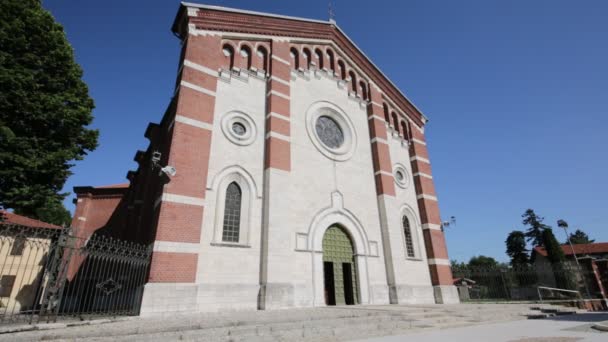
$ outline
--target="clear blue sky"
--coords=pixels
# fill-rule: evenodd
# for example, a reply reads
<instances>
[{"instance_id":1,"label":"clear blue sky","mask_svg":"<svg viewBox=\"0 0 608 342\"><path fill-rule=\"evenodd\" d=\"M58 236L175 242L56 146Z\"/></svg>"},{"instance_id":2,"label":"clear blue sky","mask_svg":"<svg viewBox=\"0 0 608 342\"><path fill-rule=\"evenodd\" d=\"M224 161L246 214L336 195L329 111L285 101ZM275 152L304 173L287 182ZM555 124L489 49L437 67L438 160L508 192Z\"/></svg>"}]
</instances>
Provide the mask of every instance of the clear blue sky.
<instances>
[{"instance_id":1,"label":"clear blue sky","mask_svg":"<svg viewBox=\"0 0 608 342\"><path fill-rule=\"evenodd\" d=\"M528 208L533 208L553 226L558 218L566 219L572 227L580 227L598 241L608 241L608 144L606 140L608 127L608 1L517 0L513 1L392 0L356 1L337 0L335 13L338 24L358 45L431 120L427 126L427 135L441 211L444 217L457 216L457 225L446 232L450 257L462 261L482 253L505 261L504 240L511 230L522 229L520 215ZM178 1L160 0L85 0L81 1L45 0L44 5L63 24L96 104L94 127L101 130L100 147L77 165L65 188L68 192L76 185L100 185L124 182L127 171L136 167L132 159L137 149L145 149L148 142L142 135L149 121L159 121L171 97L178 59L179 42L169 30L178 7ZM318 19L327 19L327 1L305 1L209 1L205 3ZM555 231L558 238L563 241L563 231ZM72 211L71 197L65 201Z\"/></svg>"}]
</instances>

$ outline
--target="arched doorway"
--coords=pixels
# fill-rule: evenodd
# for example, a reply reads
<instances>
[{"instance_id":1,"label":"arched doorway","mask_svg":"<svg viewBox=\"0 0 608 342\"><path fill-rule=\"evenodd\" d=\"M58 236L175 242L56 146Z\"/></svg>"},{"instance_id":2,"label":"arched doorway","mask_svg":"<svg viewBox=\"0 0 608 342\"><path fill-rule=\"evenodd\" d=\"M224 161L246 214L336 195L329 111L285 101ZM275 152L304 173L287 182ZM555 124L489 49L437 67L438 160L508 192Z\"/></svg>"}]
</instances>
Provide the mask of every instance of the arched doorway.
<instances>
[{"instance_id":1,"label":"arched doorway","mask_svg":"<svg viewBox=\"0 0 608 342\"><path fill-rule=\"evenodd\" d=\"M357 272L354 254L354 247L351 238L341 227L335 225L328 228L324 234L322 244L325 303L328 305L351 305L359 303L359 296L357 282Z\"/></svg>"}]
</instances>

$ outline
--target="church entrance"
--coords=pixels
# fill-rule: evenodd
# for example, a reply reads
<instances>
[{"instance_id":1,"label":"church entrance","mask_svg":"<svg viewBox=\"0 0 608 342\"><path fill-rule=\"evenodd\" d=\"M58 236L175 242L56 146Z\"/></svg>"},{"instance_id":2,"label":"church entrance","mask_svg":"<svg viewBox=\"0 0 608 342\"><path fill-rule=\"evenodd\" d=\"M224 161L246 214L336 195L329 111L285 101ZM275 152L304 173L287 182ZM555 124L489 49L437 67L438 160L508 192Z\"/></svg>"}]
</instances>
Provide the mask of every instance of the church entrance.
<instances>
[{"instance_id":1,"label":"church entrance","mask_svg":"<svg viewBox=\"0 0 608 342\"><path fill-rule=\"evenodd\" d=\"M358 295L357 277L357 273L354 255L354 250L352 241L346 232L340 226L332 226L325 231L322 244L323 250L323 262L324 280L325 302L328 305L351 305L359 303Z\"/></svg>"}]
</instances>

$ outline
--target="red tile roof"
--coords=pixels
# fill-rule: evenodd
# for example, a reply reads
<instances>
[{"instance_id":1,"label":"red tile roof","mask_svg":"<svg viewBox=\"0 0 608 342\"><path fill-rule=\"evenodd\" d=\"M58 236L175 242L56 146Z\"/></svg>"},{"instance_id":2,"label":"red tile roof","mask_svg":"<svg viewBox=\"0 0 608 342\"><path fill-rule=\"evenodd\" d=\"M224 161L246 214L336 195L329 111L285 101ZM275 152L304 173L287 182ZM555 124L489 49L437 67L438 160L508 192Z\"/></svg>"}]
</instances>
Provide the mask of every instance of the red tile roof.
<instances>
[{"instance_id":1,"label":"red tile roof","mask_svg":"<svg viewBox=\"0 0 608 342\"><path fill-rule=\"evenodd\" d=\"M100 186L94 187L97 189L101 189L118 188L128 188L130 184L131 183L121 183L119 184L114 184L110 185Z\"/></svg>"},{"instance_id":2,"label":"red tile roof","mask_svg":"<svg viewBox=\"0 0 608 342\"><path fill-rule=\"evenodd\" d=\"M608 254L608 242L601 243L581 244L573 244L574 252L578 255L606 254ZM561 245L564 254L568 256L573 254L573 251L570 245L564 244L566 245ZM537 253L546 257L547 253L544 247L535 247L534 250Z\"/></svg>"},{"instance_id":3,"label":"red tile roof","mask_svg":"<svg viewBox=\"0 0 608 342\"><path fill-rule=\"evenodd\" d=\"M0 210L0 215L2 215L4 219L3 221L0 221L0 224L13 224L39 228L61 229L62 227L34 219L12 213L4 210Z\"/></svg>"}]
</instances>

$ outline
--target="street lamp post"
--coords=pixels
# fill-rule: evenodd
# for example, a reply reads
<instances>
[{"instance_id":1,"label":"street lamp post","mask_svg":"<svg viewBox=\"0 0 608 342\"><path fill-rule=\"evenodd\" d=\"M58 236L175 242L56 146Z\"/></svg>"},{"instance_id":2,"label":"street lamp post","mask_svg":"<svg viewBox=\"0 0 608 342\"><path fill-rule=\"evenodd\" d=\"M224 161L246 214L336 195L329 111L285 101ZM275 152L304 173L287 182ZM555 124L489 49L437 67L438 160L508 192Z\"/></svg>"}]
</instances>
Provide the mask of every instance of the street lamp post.
<instances>
[{"instance_id":1,"label":"street lamp post","mask_svg":"<svg viewBox=\"0 0 608 342\"><path fill-rule=\"evenodd\" d=\"M566 222L562 220L558 220L558 226L563 228L566 235L567 240L571 248L577 267L578 272L581 277L582 277L584 284L588 300L592 298L591 297L586 278L584 274L581 274L581 267L579 261L568 233L568 226Z\"/></svg>"}]
</instances>

